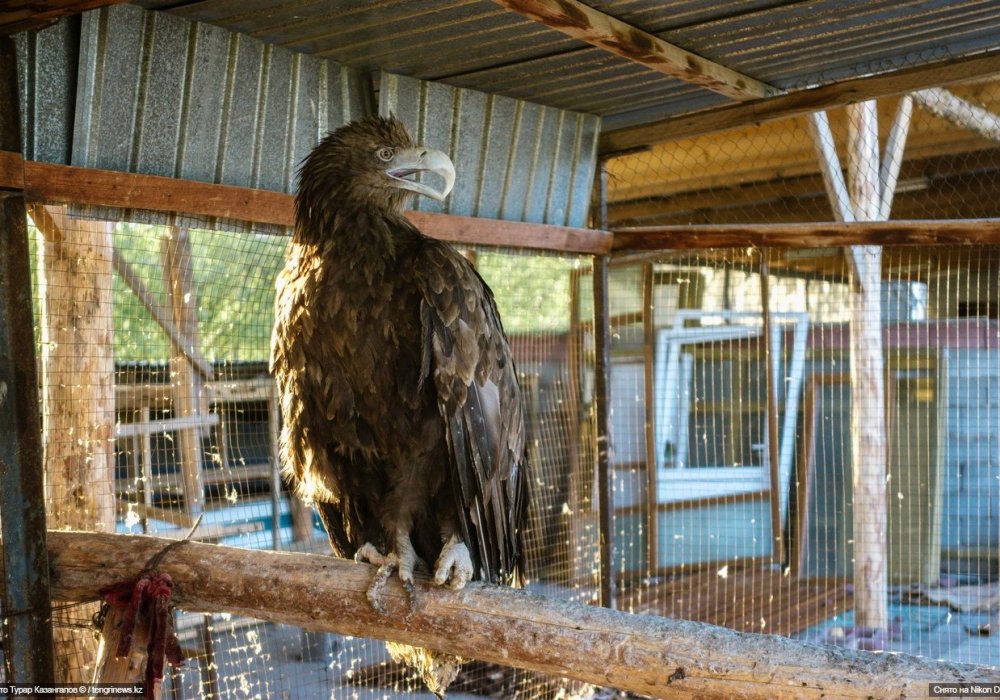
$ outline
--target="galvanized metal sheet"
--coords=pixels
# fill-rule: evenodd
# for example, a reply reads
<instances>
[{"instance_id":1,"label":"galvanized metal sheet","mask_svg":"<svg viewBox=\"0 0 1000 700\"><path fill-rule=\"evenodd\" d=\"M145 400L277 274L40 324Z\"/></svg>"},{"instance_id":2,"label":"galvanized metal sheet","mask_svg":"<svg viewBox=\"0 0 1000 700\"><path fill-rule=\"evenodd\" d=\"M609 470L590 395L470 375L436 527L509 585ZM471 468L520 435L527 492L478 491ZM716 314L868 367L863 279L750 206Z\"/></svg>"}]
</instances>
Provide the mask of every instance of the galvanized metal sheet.
<instances>
[{"instance_id":1,"label":"galvanized metal sheet","mask_svg":"<svg viewBox=\"0 0 1000 700\"><path fill-rule=\"evenodd\" d=\"M202 0L179 3L174 0L169 11L189 18L233 28L270 42L369 70L377 69L608 117L605 128L631 125L728 103L725 98L596 49L486 0L377 0L361 3L345 0L315 2L308 0ZM871 0L863 3L838 0L734 0L722 3L709 0L588 0L587 4L686 49L751 76L787 89L810 86L850 77L926 63L996 48L1000 17L996 0ZM141 5L164 6L164 0L139 0Z\"/></svg>"},{"instance_id":2,"label":"galvanized metal sheet","mask_svg":"<svg viewBox=\"0 0 1000 700\"><path fill-rule=\"evenodd\" d=\"M380 114L394 114L407 124L415 140L448 153L455 164L457 176L453 192L444 203L418 197L415 204L418 209L461 215L585 227L596 163L596 147L601 118L523 101L382 72L380 83Z\"/></svg>"},{"instance_id":3,"label":"galvanized metal sheet","mask_svg":"<svg viewBox=\"0 0 1000 700\"><path fill-rule=\"evenodd\" d=\"M373 100L369 83L361 72L326 60L289 51L219 27L127 5L118 5L84 14L81 28L79 83L71 162L75 165L177 177L193 180L289 192L295 188L295 167L327 131L369 113Z\"/></svg>"},{"instance_id":4,"label":"galvanized metal sheet","mask_svg":"<svg viewBox=\"0 0 1000 700\"><path fill-rule=\"evenodd\" d=\"M77 76L77 53L79 22L74 18L67 18L41 31L21 32L14 35L18 59L21 114L21 131L24 157L29 160L66 164L70 158Z\"/></svg>"}]
</instances>

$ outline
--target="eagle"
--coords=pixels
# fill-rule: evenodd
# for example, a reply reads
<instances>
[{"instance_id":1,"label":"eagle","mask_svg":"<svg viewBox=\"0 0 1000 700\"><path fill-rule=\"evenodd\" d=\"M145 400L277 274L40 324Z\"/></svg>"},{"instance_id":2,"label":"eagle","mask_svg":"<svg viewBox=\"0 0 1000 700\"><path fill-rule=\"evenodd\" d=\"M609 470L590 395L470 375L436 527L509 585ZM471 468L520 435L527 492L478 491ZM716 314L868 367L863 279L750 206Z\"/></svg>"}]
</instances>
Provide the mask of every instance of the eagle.
<instances>
[{"instance_id":1,"label":"eagle","mask_svg":"<svg viewBox=\"0 0 1000 700\"><path fill-rule=\"evenodd\" d=\"M472 580L517 587L524 582L524 536L528 504L523 407L515 366L492 292L472 264L449 244L423 234L404 216L404 207L415 194L443 200L454 185L455 169L445 153L415 145L399 118L373 116L341 126L321 140L301 164L295 206L295 224L284 267L278 277L270 364L279 392L282 421L280 455L284 471L302 497L316 505L334 553L378 566L366 596L375 609L386 615L378 593L389 578L396 573L414 605L414 571L426 565L435 585L459 589ZM417 668L429 688L440 696L461 666L457 657L390 644L394 656ZM441 180L438 189L415 178L428 172Z\"/></svg>"}]
</instances>

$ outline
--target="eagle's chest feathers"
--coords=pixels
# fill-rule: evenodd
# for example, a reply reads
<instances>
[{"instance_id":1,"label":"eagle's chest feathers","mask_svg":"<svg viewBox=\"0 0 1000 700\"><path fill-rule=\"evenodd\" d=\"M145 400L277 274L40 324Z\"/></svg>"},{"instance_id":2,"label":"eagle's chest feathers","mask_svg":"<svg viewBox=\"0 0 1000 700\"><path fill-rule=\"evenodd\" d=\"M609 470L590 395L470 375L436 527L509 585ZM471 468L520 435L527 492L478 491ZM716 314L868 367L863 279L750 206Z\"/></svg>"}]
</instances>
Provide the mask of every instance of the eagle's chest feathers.
<instances>
[{"instance_id":1,"label":"eagle's chest feathers","mask_svg":"<svg viewBox=\"0 0 1000 700\"><path fill-rule=\"evenodd\" d=\"M287 335L300 347L304 361L301 390L324 408L323 414L330 430L344 429L345 442L354 443L356 433L362 443L390 441L397 431L412 431L416 426L394 424L412 418L412 412L386 411L386 406L417 405L424 399L420 384L421 354L420 296L404 266L391 257L374 255L346 257L337 255L336 249L304 248L291 256L283 285L292 326Z\"/></svg>"}]
</instances>

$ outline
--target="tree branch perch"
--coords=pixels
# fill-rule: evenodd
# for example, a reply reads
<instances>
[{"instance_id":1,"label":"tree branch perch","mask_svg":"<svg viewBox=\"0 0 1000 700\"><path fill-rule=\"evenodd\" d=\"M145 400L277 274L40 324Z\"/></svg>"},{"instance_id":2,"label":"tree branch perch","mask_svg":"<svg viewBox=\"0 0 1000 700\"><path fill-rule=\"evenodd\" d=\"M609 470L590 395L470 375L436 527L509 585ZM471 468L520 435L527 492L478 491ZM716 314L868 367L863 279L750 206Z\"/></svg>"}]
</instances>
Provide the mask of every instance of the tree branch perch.
<instances>
[{"instance_id":1,"label":"tree branch perch","mask_svg":"<svg viewBox=\"0 0 1000 700\"><path fill-rule=\"evenodd\" d=\"M255 551L191 542L172 550L157 568L174 578L174 602L184 610L230 613L317 630L398 641L659 697L684 698L767 698L926 697L929 682L1000 682L1000 671L899 655L873 654L807 644L776 636L748 634L694 622L624 613L541 598L523 592L472 583L459 593L420 586L417 609L409 616L407 597L395 580L385 589L386 617L375 613L364 596L373 570L367 565L320 555ZM171 541L152 537L52 531L48 538L54 598L78 600L94 599L100 587L135 576L150 558Z\"/></svg>"}]
</instances>

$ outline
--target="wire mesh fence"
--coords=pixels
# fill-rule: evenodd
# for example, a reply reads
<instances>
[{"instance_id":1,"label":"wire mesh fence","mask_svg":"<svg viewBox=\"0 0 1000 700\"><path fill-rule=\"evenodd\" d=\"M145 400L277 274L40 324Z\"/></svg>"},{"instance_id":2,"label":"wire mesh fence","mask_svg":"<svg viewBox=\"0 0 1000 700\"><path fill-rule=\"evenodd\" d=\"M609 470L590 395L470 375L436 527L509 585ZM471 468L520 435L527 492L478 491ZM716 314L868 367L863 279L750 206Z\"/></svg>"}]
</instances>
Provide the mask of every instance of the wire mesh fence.
<instances>
[{"instance_id":1,"label":"wire mesh fence","mask_svg":"<svg viewBox=\"0 0 1000 700\"><path fill-rule=\"evenodd\" d=\"M617 559L623 607L863 649L891 649L934 658L997 666L1000 469L994 447L998 430L993 392L998 358L996 251L992 246L829 247L811 226L800 226L801 244L780 249L713 248L711 226L905 219L973 219L998 216L996 81L979 81L672 142L610 159L606 166L609 228L709 225L701 229L670 229L686 250L620 255L611 275L612 387ZM883 600L878 624L871 624L872 600Z\"/></svg>"},{"instance_id":2,"label":"wire mesh fence","mask_svg":"<svg viewBox=\"0 0 1000 700\"><path fill-rule=\"evenodd\" d=\"M829 247L804 233L803 246L777 249L712 247L613 256L609 281L611 342L610 431L614 527L602 534L597 512L595 342L591 260L581 255L482 246L463 249L496 294L527 399L531 499L528 589L582 603L598 603L601 537L611 536L617 606L628 611L704 621L747 631L996 666L998 560L1000 556L1000 255L996 246L892 246L851 250ZM50 526L183 537L201 514L195 539L247 548L326 552L329 547L318 519L278 476L276 394L267 366L275 277L283 264L286 236L233 223L204 221L35 206L32 245ZM846 112L790 119L654 147L608 161L608 226L996 217L1000 196L999 150L982 113L1000 101L995 84L986 82L879 102L875 169L857 156L864 129ZM426 695L416 675L391 661L382 642L314 632L239 616L180 611L175 624L189 661L165 681L173 697L405 697ZM450 695L540 698L595 694L595 689L496 666L470 662ZM66 677L88 675L96 653L88 605L57 610L57 654ZM866 320L878 366L862 373L856 342ZM857 185L877 182L875 201L861 202ZM871 624L872 592L884 602L880 624ZM874 551L882 566L875 577L864 573Z\"/></svg>"},{"instance_id":3,"label":"wire mesh fence","mask_svg":"<svg viewBox=\"0 0 1000 700\"><path fill-rule=\"evenodd\" d=\"M47 504L50 526L180 538L201 518L193 537L197 540L253 549L329 552L329 545L318 517L281 480L276 459L279 421L274 384L268 370L275 278L284 263L286 235L248 232L243 226L198 228L200 222L183 220L167 225L93 219L109 213L34 206L32 249L48 481ZM572 396L571 343L570 285L587 261L583 256L484 247L462 249L493 288L510 339L528 409L531 506L527 536L529 589L583 603L595 597L595 556L586 540L572 539L568 505L572 464L584 459L582 445L592 434L588 409ZM415 673L391 660L383 642L303 630L233 615L178 612L174 624L189 661L166 679L165 691L176 697L430 697ZM473 662L452 686L451 694L548 697L575 692L576 683ZM64 678L89 679L97 652L91 605L70 605L56 619L57 657Z\"/></svg>"}]
</instances>

